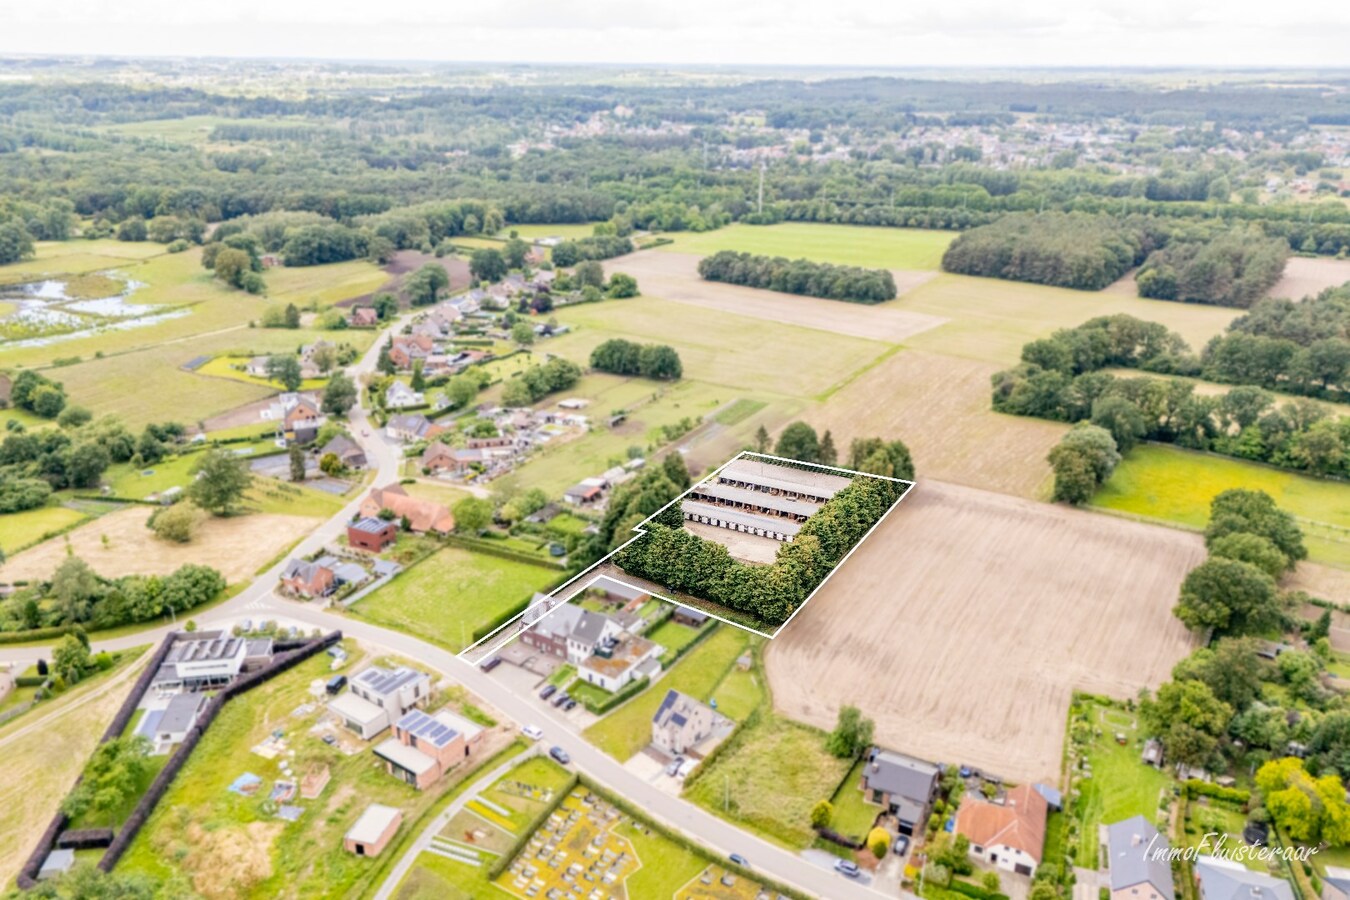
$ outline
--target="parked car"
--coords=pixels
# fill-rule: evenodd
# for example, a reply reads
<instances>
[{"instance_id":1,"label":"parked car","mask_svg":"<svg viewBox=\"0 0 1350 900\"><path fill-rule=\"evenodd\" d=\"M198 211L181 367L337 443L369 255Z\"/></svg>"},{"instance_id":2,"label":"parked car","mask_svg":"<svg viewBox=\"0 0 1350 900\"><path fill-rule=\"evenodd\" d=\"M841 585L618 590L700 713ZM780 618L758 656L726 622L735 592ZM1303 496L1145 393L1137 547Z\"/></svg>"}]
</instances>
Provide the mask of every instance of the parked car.
<instances>
[{"instance_id":1,"label":"parked car","mask_svg":"<svg viewBox=\"0 0 1350 900\"><path fill-rule=\"evenodd\" d=\"M536 741L542 738L543 734L542 730L537 726L531 724L523 727L522 730L522 734L532 740Z\"/></svg>"},{"instance_id":2,"label":"parked car","mask_svg":"<svg viewBox=\"0 0 1350 900\"><path fill-rule=\"evenodd\" d=\"M665 772L666 776L674 777L677 773L684 762L684 757L680 756L676 756L666 767Z\"/></svg>"},{"instance_id":3,"label":"parked car","mask_svg":"<svg viewBox=\"0 0 1350 900\"><path fill-rule=\"evenodd\" d=\"M749 868L750 866L747 859L738 853L731 853L728 858L732 863L743 868Z\"/></svg>"},{"instance_id":4,"label":"parked car","mask_svg":"<svg viewBox=\"0 0 1350 900\"><path fill-rule=\"evenodd\" d=\"M893 846L893 852L898 856L902 856L907 852L909 845L909 838L904 835L898 835L895 840Z\"/></svg>"},{"instance_id":5,"label":"parked car","mask_svg":"<svg viewBox=\"0 0 1350 900\"><path fill-rule=\"evenodd\" d=\"M569 695L565 691L556 695L551 702L554 707L560 707L570 699Z\"/></svg>"},{"instance_id":6,"label":"parked car","mask_svg":"<svg viewBox=\"0 0 1350 900\"><path fill-rule=\"evenodd\" d=\"M579 702L579 701L574 698L569 698L564 705L564 709L569 712L576 708Z\"/></svg>"},{"instance_id":7,"label":"parked car","mask_svg":"<svg viewBox=\"0 0 1350 900\"><path fill-rule=\"evenodd\" d=\"M562 765L566 765L570 763L570 755L564 749L559 746L553 746L549 752L550 757Z\"/></svg>"},{"instance_id":8,"label":"parked car","mask_svg":"<svg viewBox=\"0 0 1350 900\"><path fill-rule=\"evenodd\" d=\"M499 656L493 656L486 660L480 665L483 672L490 672L502 663L503 659Z\"/></svg>"},{"instance_id":9,"label":"parked car","mask_svg":"<svg viewBox=\"0 0 1350 900\"><path fill-rule=\"evenodd\" d=\"M834 869L842 875L849 878L857 878L861 875L861 870L857 864L851 860L837 859L834 865Z\"/></svg>"},{"instance_id":10,"label":"parked car","mask_svg":"<svg viewBox=\"0 0 1350 900\"><path fill-rule=\"evenodd\" d=\"M546 686L539 692L539 697L546 700L552 696L557 690L556 686L551 684Z\"/></svg>"},{"instance_id":11,"label":"parked car","mask_svg":"<svg viewBox=\"0 0 1350 900\"><path fill-rule=\"evenodd\" d=\"M337 695L346 685L348 680L345 675L336 675L329 679L326 686L327 693L331 695Z\"/></svg>"}]
</instances>

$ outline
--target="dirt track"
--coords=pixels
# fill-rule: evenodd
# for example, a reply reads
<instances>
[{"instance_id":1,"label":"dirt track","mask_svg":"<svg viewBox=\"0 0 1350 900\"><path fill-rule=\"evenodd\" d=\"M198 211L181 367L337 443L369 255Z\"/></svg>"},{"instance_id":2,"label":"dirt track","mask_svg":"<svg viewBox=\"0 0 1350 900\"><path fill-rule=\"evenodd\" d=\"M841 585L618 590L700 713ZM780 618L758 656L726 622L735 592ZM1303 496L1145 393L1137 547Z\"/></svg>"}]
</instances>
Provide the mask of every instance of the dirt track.
<instances>
[{"instance_id":1,"label":"dirt track","mask_svg":"<svg viewBox=\"0 0 1350 900\"><path fill-rule=\"evenodd\" d=\"M1173 665L1191 650L1192 638L1171 613L1183 575L1205 557L1200 536L1090 513L924 480L768 648L766 663L777 706L790 716L829 729L841 704L854 703L875 720L877 739L886 746L947 763L969 763L1017 780L1057 777L1070 692L1080 689L1126 698L1167 678Z\"/></svg>"},{"instance_id":2,"label":"dirt track","mask_svg":"<svg viewBox=\"0 0 1350 900\"><path fill-rule=\"evenodd\" d=\"M172 544L159 540L144 524L153 511L152 507L136 506L103 516L67 534L71 551L90 565L101 576L113 578L131 574L168 574L187 562L213 566L231 583L252 578L258 568L316 526L315 518L272 514L256 514L225 519L211 518L203 522L193 540L187 544ZM66 556L66 539L52 539L17 555L7 562L4 575L11 580L48 579Z\"/></svg>"},{"instance_id":3,"label":"dirt track","mask_svg":"<svg viewBox=\"0 0 1350 900\"><path fill-rule=\"evenodd\" d=\"M639 252L605 262L607 272L624 272L636 277L644 294L672 301L856 337L897 342L941 325L947 320L936 316L900 310L883 304L875 306L793 295L703 280L697 273L698 256L653 250ZM936 272L893 271L900 294L936 276Z\"/></svg>"}]
</instances>

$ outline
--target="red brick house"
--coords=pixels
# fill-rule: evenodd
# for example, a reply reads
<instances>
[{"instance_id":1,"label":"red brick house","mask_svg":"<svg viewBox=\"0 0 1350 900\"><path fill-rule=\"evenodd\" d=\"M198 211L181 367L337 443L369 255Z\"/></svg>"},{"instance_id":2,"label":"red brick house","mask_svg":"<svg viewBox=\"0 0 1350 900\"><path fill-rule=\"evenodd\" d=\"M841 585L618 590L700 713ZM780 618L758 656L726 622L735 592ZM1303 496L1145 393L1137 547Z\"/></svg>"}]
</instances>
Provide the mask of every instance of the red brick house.
<instances>
[{"instance_id":1,"label":"red brick house","mask_svg":"<svg viewBox=\"0 0 1350 900\"><path fill-rule=\"evenodd\" d=\"M443 505L409 496L400 484L392 484L382 488L372 489L360 507L361 517L378 518L381 510L387 509L393 512L397 520L408 519L409 530L415 533L425 533L448 534L454 530L455 522L452 512Z\"/></svg>"},{"instance_id":2,"label":"red brick house","mask_svg":"<svg viewBox=\"0 0 1350 900\"><path fill-rule=\"evenodd\" d=\"M388 772L421 791L428 788L456 766L470 757L480 744L484 730L445 709L432 714L413 708L393 725L393 735L374 748L375 755L382 760Z\"/></svg>"},{"instance_id":3,"label":"red brick house","mask_svg":"<svg viewBox=\"0 0 1350 900\"><path fill-rule=\"evenodd\" d=\"M322 596L330 592L336 585L336 577L334 572L325 566L299 559L291 559L281 575L281 582L285 588L298 595L306 597Z\"/></svg>"},{"instance_id":4,"label":"red brick house","mask_svg":"<svg viewBox=\"0 0 1350 900\"><path fill-rule=\"evenodd\" d=\"M351 312L349 319L349 325L352 327L375 327L378 323L378 312L372 307L355 307Z\"/></svg>"},{"instance_id":5,"label":"red brick house","mask_svg":"<svg viewBox=\"0 0 1350 900\"><path fill-rule=\"evenodd\" d=\"M348 544L353 548L375 553L381 552L397 540L398 529L396 523L373 517L365 517L348 525L347 530Z\"/></svg>"}]
</instances>

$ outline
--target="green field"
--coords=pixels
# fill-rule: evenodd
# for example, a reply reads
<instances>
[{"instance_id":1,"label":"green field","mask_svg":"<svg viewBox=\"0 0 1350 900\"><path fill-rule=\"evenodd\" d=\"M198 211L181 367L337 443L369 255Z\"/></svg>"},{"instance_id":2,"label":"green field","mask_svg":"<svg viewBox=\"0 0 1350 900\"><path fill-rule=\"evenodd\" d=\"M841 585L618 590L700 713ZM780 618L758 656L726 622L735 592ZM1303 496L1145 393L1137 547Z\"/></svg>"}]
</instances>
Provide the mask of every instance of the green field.
<instances>
[{"instance_id":1,"label":"green field","mask_svg":"<svg viewBox=\"0 0 1350 900\"><path fill-rule=\"evenodd\" d=\"M246 357L233 357L219 356L193 370L198 375L232 380L268 388L277 392L283 389L281 385L264 377L253 376L242 370L250 358ZM315 390L323 388L328 380L324 378L311 378L302 381L300 390Z\"/></svg>"},{"instance_id":2,"label":"green field","mask_svg":"<svg viewBox=\"0 0 1350 900\"><path fill-rule=\"evenodd\" d=\"M825 751L825 733L776 715L766 709L758 720L733 738L734 745L725 749L684 796L716 814L782 845L801 850L811 845L816 836L810 825L810 810L819 800L830 798L853 764L849 760L836 758Z\"/></svg>"},{"instance_id":3,"label":"green field","mask_svg":"<svg viewBox=\"0 0 1350 900\"><path fill-rule=\"evenodd\" d=\"M921 270L937 270L943 254L957 233L947 231L806 223L783 223L769 226L733 225L702 233L684 232L662 236L674 238L674 242L660 249L676 252L710 255L720 250L726 250L792 258L805 258L825 262L874 268Z\"/></svg>"},{"instance_id":4,"label":"green field","mask_svg":"<svg viewBox=\"0 0 1350 900\"><path fill-rule=\"evenodd\" d=\"M59 506L51 505L21 512L0 515L0 549L9 554L38 542L45 535L61 531L85 520L87 516L79 511Z\"/></svg>"},{"instance_id":5,"label":"green field","mask_svg":"<svg viewBox=\"0 0 1350 900\"><path fill-rule=\"evenodd\" d=\"M555 568L532 565L448 546L398 576L390 583L353 605L347 612L373 622L412 634L459 652L475 640L474 631L560 580L561 572Z\"/></svg>"},{"instance_id":6,"label":"green field","mask_svg":"<svg viewBox=\"0 0 1350 900\"><path fill-rule=\"evenodd\" d=\"M1089 739L1085 750L1092 775L1075 780L1074 787L1080 794L1072 809L1073 819L1077 826L1077 838L1071 849L1079 865L1095 869L1098 864L1098 826L1140 815L1155 823L1161 816L1159 802L1174 782L1166 773L1143 763L1140 758L1142 747L1136 724L1137 716L1119 708L1104 706L1094 701L1077 700L1086 706ZM1126 735L1126 744L1118 744L1114 736L1118 733Z\"/></svg>"},{"instance_id":7,"label":"green field","mask_svg":"<svg viewBox=\"0 0 1350 900\"><path fill-rule=\"evenodd\" d=\"M653 689L645 691L587 729L583 735L602 750L620 760L627 760L642 749L651 739L650 722L667 691L673 689L705 701L709 699L748 645L753 636L739 628L719 624L717 631L675 664Z\"/></svg>"},{"instance_id":8,"label":"green field","mask_svg":"<svg viewBox=\"0 0 1350 900\"><path fill-rule=\"evenodd\" d=\"M225 705L120 864L119 871L147 873L163 878L175 872L185 872L199 892L212 896L248 897L305 896L358 896L371 889L385 861L357 857L342 850L342 836L370 802L400 807L405 813L404 829L472 770L465 765L430 790L419 792L373 765L368 751L348 756L308 732L318 711L298 715L293 712L310 698L310 682L331 675L328 656L321 654ZM329 767L333 780L316 801L295 800L305 811L294 824L274 817L265 805L273 781L284 776L279 767L280 759L268 760L250 750L277 728L283 731L296 754L290 761L299 774L316 764ZM263 777L260 795L246 798L226 789L244 771Z\"/></svg>"},{"instance_id":9,"label":"green field","mask_svg":"<svg viewBox=\"0 0 1350 900\"><path fill-rule=\"evenodd\" d=\"M1144 445L1132 450L1090 502L1095 506L1200 529L1208 522L1210 500L1221 491L1237 488L1258 489L1267 492L1281 508L1299 517L1311 560L1350 569L1350 484L1318 479L1249 462L1157 445Z\"/></svg>"},{"instance_id":10,"label":"green field","mask_svg":"<svg viewBox=\"0 0 1350 900\"><path fill-rule=\"evenodd\" d=\"M592 236L594 232L594 223L567 223L563 224L533 224L509 225L496 235L503 239L509 239L511 232L515 231L520 238L527 240L532 240L549 237L557 237L567 240L574 240L579 238Z\"/></svg>"},{"instance_id":11,"label":"green field","mask_svg":"<svg viewBox=\"0 0 1350 900\"><path fill-rule=\"evenodd\" d=\"M666 649L667 659L677 651L693 642L701 631L676 622L672 619L668 619L643 635Z\"/></svg>"}]
</instances>

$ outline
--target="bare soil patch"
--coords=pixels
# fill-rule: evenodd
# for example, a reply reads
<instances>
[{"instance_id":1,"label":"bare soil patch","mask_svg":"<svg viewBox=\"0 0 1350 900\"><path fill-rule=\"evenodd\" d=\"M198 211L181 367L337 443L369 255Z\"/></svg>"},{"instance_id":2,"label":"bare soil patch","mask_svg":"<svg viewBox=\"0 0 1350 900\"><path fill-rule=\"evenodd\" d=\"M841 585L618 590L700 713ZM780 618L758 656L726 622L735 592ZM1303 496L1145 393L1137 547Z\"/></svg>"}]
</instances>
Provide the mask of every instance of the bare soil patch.
<instances>
[{"instance_id":1,"label":"bare soil patch","mask_svg":"<svg viewBox=\"0 0 1350 900\"><path fill-rule=\"evenodd\" d=\"M838 571L766 651L766 666L777 705L786 715L830 729L841 705L853 702L875 720L878 742L940 762L970 764L1017 780L1054 779L1059 770L1068 705L1075 688L1126 699L1167 679L1174 664L1192 649L1192 637L1171 612L1182 578L1205 557L1200 536L1067 508L1036 503L924 479L908 497Z\"/></svg>"},{"instance_id":2,"label":"bare soil patch","mask_svg":"<svg viewBox=\"0 0 1350 900\"><path fill-rule=\"evenodd\" d=\"M698 256L671 252L641 251L605 263L607 271L621 271L636 277L644 294L691 305L861 338L897 342L945 323L946 318L901 310L884 304L873 306L796 295L707 281L697 274ZM894 275L901 294L933 278L936 273L925 271L894 271Z\"/></svg>"},{"instance_id":3,"label":"bare soil patch","mask_svg":"<svg viewBox=\"0 0 1350 900\"><path fill-rule=\"evenodd\" d=\"M1327 288L1339 286L1350 281L1350 261L1327 258L1291 257L1287 262L1283 276L1272 288L1269 294L1273 297L1297 299L1316 294Z\"/></svg>"},{"instance_id":4,"label":"bare soil patch","mask_svg":"<svg viewBox=\"0 0 1350 900\"><path fill-rule=\"evenodd\" d=\"M414 250L402 250L395 253L390 262L382 268L392 277L377 291L342 300L333 305L348 308L368 302L376 293L385 292L399 293L404 277L427 263L435 263L441 265L446 271L450 279L449 291L454 292L468 287L471 281L468 261L459 257L449 256L438 258L433 255Z\"/></svg>"},{"instance_id":5,"label":"bare soil patch","mask_svg":"<svg viewBox=\"0 0 1350 900\"><path fill-rule=\"evenodd\" d=\"M100 575L111 578L134 574L168 574L188 562L216 567L230 583L251 578L260 566L314 528L319 518L260 513L230 518L208 518L189 544L173 544L159 540L145 524L154 509L142 505L108 514L70 532L65 538L50 540L14 556L5 567L6 580L47 579L67 556L67 537L70 551L84 560Z\"/></svg>"},{"instance_id":6,"label":"bare soil patch","mask_svg":"<svg viewBox=\"0 0 1350 900\"><path fill-rule=\"evenodd\" d=\"M852 438L876 436L904 439L915 457L916 471L938 479L1035 499L1043 494L1052 474L1045 457L1067 429L1063 424L995 413L991 410L990 377L1001 367L994 363L904 349L856 379L803 417L821 432L831 430L837 447L844 453Z\"/></svg>"},{"instance_id":7,"label":"bare soil patch","mask_svg":"<svg viewBox=\"0 0 1350 900\"><path fill-rule=\"evenodd\" d=\"M192 873L193 887L208 898L225 898L241 896L252 885L272 875L271 848L285 826L280 822L252 822L245 825L220 827L209 831L194 821L186 831L188 852L182 863Z\"/></svg>"}]
</instances>

